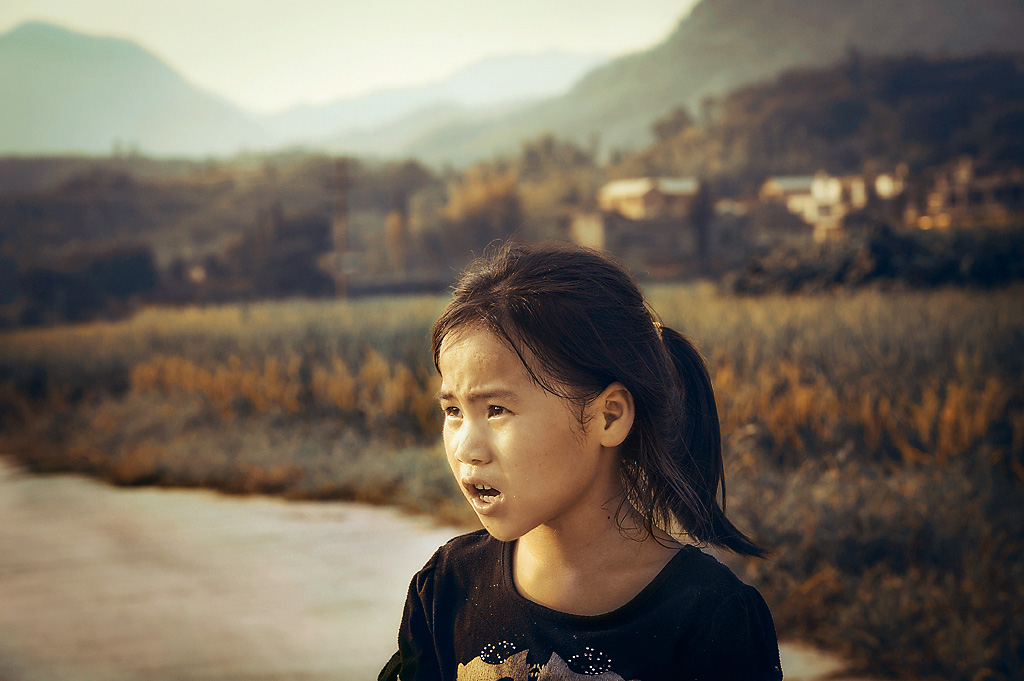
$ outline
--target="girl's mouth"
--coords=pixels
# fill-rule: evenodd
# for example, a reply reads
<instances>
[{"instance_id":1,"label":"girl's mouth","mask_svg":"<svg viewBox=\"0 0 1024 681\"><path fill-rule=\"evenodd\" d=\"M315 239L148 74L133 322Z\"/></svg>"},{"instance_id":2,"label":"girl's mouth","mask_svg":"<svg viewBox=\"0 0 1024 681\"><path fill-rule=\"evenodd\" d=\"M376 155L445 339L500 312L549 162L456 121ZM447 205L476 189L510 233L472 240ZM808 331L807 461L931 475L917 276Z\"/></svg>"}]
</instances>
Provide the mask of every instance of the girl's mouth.
<instances>
[{"instance_id":1,"label":"girl's mouth","mask_svg":"<svg viewBox=\"0 0 1024 681\"><path fill-rule=\"evenodd\" d=\"M498 490L482 483L465 484L472 505L477 512L485 514L494 510L503 497L502 493Z\"/></svg>"}]
</instances>

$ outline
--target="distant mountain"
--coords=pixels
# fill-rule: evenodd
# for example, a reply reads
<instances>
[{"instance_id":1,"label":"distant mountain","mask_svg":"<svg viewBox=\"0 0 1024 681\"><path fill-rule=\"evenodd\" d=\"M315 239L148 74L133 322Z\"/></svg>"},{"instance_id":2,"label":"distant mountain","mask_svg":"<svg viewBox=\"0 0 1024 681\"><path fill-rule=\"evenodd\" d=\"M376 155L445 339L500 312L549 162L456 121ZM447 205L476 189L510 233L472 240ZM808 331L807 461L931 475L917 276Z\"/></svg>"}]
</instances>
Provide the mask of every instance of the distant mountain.
<instances>
[{"instance_id":1,"label":"distant mountain","mask_svg":"<svg viewBox=\"0 0 1024 681\"><path fill-rule=\"evenodd\" d=\"M650 125L682 104L699 118L704 97L722 95L740 86L767 80L792 67L832 65L854 50L868 56L913 53L959 55L988 50L1024 50L1024 1L1010 0L701 0L662 44L594 67L601 59L553 53L490 59L433 85L377 93L321 107L305 107L267 118L251 115L212 94L194 88L153 55L128 41L85 36L44 24L26 24L0 37L0 153L109 152L116 142L154 154L230 153L243 146L259 150L291 142L338 151L415 156L427 161L461 163L517 149L522 141L548 132L589 146L596 138L604 151L639 148L651 141ZM531 104L526 101L557 93L585 73L567 92Z\"/></svg>"},{"instance_id":2,"label":"distant mountain","mask_svg":"<svg viewBox=\"0 0 1024 681\"><path fill-rule=\"evenodd\" d=\"M234 152L244 146L258 147L270 141L268 135L254 118L218 97L191 86L167 65L132 42L111 38L81 35L50 24L26 23L0 36L0 153L15 154L63 153L67 152L108 153L117 145L138 148L142 153L196 155Z\"/></svg>"},{"instance_id":3,"label":"distant mountain","mask_svg":"<svg viewBox=\"0 0 1024 681\"><path fill-rule=\"evenodd\" d=\"M497 105L491 108L481 109L446 103L435 103L412 111L392 121L381 124L372 124L359 128L347 128L340 132L320 140L315 146L331 152L371 157L402 157L410 145L438 130L456 128L462 130L474 124L487 125L494 118L496 108L506 114L514 105Z\"/></svg>"},{"instance_id":4,"label":"distant mountain","mask_svg":"<svg viewBox=\"0 0 1024 681\"><path fill-rule=\"evenodd\" d=\"M650 124L679 105L688 105L697 116L703 97L721 95L739 86L767 79L793 66L823 66L836 62L853 48L867 55L891 55L915 52L961 54L990 50L1024 49L1024 3L1019 0L813 0L702 0L663 43L647 51L619 58L585 76L569 93L492 121L489 125L451 126L436 131L409 147L408 152L429 160L465 161L518 147L520 141L547 132L582 142L597 134L606 150L637 147L651 141Z\"/></svg>"},{"instance_id":5,"label":"distant mountain","mask_svg":"<svg viewBox=\"0 0 1024 681\"><path fill-rule=\"evenodd\" d=\"M318 142L356 132L356 140L363 132L379 129L381 133L398 129L403 139L415 136L424 125L415 119L418 112L425 112L431 127L441 120L461 120L467 111L507 110L527 102L563 94L586 73L609 59L606 55L588 54L584 55L550 51L542 53L510 55L488 58L471 65L438 82L416 87L387 89L321 106L301 106L267 117L265 124L283 139L295 142ZM437 118L441 111L449 111L453 116ZM402 126L401 119L407 119L411 127Z\"/></svg>"},{"instance_id":6,"label":"distant mountain","mask_svg":"<svg viewBox=\"0 0 1024 681\"><path fill-rule=\"evenodd\" d=\"M382 155L402 153L408 144L444 125L460 124L520 109L525 103L563 93L587 71L606 60L607 56L569 54L555 51L489 58L472 65L439 82L417 87L391 89L318 107L303 106L276 115L262 116L245 111L217 96L194 87L155 56L131 41L79 34L54 25L31 22L0 35L0 154L109 153L116 148L158 155L224 155L243 149L267 149L295 144L343 152Z\"/></svg>"}]
</instances>

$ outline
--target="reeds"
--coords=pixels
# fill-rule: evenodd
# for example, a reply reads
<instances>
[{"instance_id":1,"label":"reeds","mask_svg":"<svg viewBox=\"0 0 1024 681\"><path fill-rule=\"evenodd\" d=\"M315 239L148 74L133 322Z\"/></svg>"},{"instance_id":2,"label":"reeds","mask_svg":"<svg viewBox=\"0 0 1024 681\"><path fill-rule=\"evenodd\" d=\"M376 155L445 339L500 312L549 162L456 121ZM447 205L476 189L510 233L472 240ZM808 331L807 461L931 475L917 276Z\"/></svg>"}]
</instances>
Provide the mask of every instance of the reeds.
<instances>
[{"instance_id":1,"label":"reeds","mask_svg":"<svg viewBox=\"0 0 1024 681\"><path fill-rule=\"evenodd\" d=\"M1020 679L1024 634L1024 319L1023 290L841 293L753 299L721 296L709 287L652 287L649 297L665 323L695 338L712 370L725 437L730 516L776 551L770 561L735 564L766 593L781 631L843 648L869 671L957 679ZM352 302L276 302L202 309L148 310L128 322L6 333L0 351L0 446L37 470L82 470L122 484L203 485L238 493L275 493L304 498L341 498L395 504L463 522L471 517L450 477L438 440L440 414L432 398L438 382L428 355L428 327L445 302L440 296Z\"/></svg>"}]
</instances>

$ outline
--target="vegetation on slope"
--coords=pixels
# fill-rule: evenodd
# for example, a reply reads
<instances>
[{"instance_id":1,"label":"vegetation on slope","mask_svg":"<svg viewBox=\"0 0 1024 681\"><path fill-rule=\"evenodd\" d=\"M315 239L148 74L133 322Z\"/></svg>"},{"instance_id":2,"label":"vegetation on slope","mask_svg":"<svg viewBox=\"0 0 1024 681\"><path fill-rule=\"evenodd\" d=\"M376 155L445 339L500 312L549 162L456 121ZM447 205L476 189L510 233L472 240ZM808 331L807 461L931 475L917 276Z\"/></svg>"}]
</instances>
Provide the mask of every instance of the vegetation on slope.
<instances>
[{"instance_id":1,"label":"vegetation on slope","mask_svg":"<svg viewBox=\"0 0 1024 681\"><path fill-rule=\"evenodd\" d=\"M744 87L710 103L700 124L663 126L662 139L647 149L622 161L614 173L625 176L671 174L731 178L751 188L770 175L807 174L823 169L835 174L862 172L865 168L891 169L905 162L915 173L928 166L941 164L966 154L978 158L982 164L1024 165L1024 145L1019 134L1024 120L1024 56L1017 54L995 54L950 58L911 56L896 58L867 57L853 51L844 62L828 68L790 70L772 82ZM680 118L678 112L664 119Z\"/></svg>"}]
</instances>

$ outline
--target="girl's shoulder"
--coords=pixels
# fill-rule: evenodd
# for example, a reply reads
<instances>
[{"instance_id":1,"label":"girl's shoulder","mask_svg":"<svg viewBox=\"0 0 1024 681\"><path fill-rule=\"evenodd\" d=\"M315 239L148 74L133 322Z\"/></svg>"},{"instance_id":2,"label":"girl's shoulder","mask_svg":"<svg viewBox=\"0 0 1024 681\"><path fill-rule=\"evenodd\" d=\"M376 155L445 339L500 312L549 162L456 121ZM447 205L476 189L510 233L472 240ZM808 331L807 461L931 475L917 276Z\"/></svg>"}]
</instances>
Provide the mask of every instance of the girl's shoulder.
<instances>
[{"instance_id":1,"label":"girl's shoulder","mask_svg":"<svg viewBox=\"0 0 1024 681\"><path fill-rule=\"evenodd\" d=\"M500 561L504 544L490 536L485 530L482 529L454 537L437 549L433 555L416 576L417 580L429 579L433 580L440 579L463 581L464 576L479 575L494 568Z\"/></svg>"},{"instance_id":2,"label":"girl's shoulder","mask_svg":"<svg viewBox=\"0 0 1024 681\"><path fill-rule=\"evenodd\" d=\"M495 539L484 529L479 529L452 538L438 550L439 552L450 553L457 553L497 547L500 548L504 543Z\"/></svg>"},{"instance_id":3,"label":"girl's shoulder","mask_svg":"<svg viewBox=\"0 0 1024 681\"><path fill-rule=\"evenodd\" d=\"M699 616L700 632L695 641L707 659L717 661L711 669L716 678L756 678L782 679L777 637L769 607L757 589L741 581L731 569L715 557L694 547L689 547L688 571L681 575L681 583L689 583L691 612Z\"/></svg>"},{"instance_id":4,"label":"girl's shoulder","mask_svg":"<svg viewBox=\"0 0 1024 681\"><path fill-rule=\"evenodd\" d=\"M774 624L768 605L757 589L745 583L726 565L716 557L693 546L687 546L680 550L688 552L673 578L674 583L670 588L680 605L688 603L694 613L699 613L709 635L712 639L725 642L735 641L737 637L748 636L761 641L765 650L777 652Z\"/></svg>"},{"instance_id":5,"label":"girl's shoulder","mask_svg":"<svg viewBox=\"0 0 1024 681\"><path fill-rule=\"evenodd\" d=\"M686 545L657 579L663 580L663 591L672 594L673 599L680 603L689 603L695 610L703 612L726 612L733 610L753 613L759 620L769 610L763 598L756 588L745 583L725 564L714 555L691 545Z\"/></svg>"},{"instance_id":6,"label":"girl's shoulder","mask_svg":"<svg viewBox=\"0 0 1024 681\"><path fill-rule=\"evenodd\" d=\"M712 553L693 545L684 545L668 567L673 567L676 578L700 588L717 592L740 592L747 586L736 575L733 570Z\"/></svg>"},{"instance_id":7,"label":"girl's shoulder","mask_svg":"<svg viewBox=\"0 0 1024 681\"><path fill-rule=\"evenodd\" d=\"M472 561L491 559L502 552L504 542L494 539L485 529L481 529L454 537L436 551L434 557L439 565L462 564L466 561Z\"/></svg>"},{"instance_id":8,"label":"girl's shoulder","mask_svg":"<svg viewBox=\"0 0 1024 681\"><path fill-rule=\"evenodd\" d=\"M684 545L646 589L648 591L666 587L677 593L691 592L702 600L709 599L713 600L737 594L745 595L754 590L741 581L730 568L714 555L694 545ZM438 549L420 572L438 577L459 579L460 575L471 575L475 577L501 569L509 559L510 544L496 539L482 529L454 537Z\"/></svg>"},{"instance_id":9,"label":"girl's shoulder","mask_svg":"<svg viewBox=\"0 0 1024 681\"><path fill-rule=\"evenodd\" d=\"M658 575L627 604L602 617L611 620L632 619L654 610L662 612L671 611L675 617L704 619L713 612L730 621L745 613L762 620L768 609L760 593L737 577L733 570L712 554L692 545L684 545ZM511 544L494 539L484 529L455 537L439 548L413 580L423 595L431 591L435 595L472 592L485 586L528 608L545 609L527 602L514 593L509 572L511 557Z\"/></svg>"}]
</instances>

